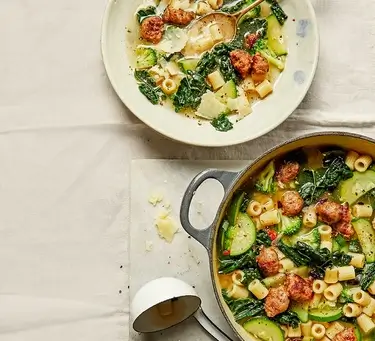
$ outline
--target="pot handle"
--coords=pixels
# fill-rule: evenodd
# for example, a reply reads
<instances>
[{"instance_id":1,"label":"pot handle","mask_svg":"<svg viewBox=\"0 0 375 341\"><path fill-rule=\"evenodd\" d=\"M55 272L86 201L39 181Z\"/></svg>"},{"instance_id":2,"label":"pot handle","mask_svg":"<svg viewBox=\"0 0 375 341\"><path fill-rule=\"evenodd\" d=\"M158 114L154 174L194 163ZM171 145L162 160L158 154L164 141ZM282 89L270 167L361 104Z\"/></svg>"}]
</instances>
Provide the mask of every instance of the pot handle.
<instances>
[{"instance_id":1,"label":"pot handle","mask_svg":"<svg viewBox=\"0 0 375 341\"><path fill-rule=\"evenodd\" d=\"M232 183L235 177L238 173L234 172L224 171L213 169L208 169L198 174L191 182L188 186L183 197L181 205L180 214L180 221L182 226L187 233L199 242L208 250L210 249L209 243L210 239L210 231L213 226L213 224L204 229L197 229L190 224L189 214L190 210L191 202L196 191L205 180L210 179L214 179L220 182L223 187L226 195L226 193L229 187Z\"/></svg>"}]
</instances>

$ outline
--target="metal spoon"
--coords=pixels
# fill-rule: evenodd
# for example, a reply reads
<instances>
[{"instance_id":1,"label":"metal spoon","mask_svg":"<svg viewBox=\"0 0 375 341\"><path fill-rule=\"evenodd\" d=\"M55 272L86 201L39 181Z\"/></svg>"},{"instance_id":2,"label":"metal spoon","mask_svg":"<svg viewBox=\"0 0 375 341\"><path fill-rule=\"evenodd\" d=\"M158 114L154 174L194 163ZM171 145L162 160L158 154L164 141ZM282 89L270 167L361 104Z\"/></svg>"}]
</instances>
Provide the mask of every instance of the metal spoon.
<instances>
[{"instance_id":1,"label":"metal spoon","mask_svg":"<svg viewBox=\"0 0 375 341\"><path fill-rule=\"evenodd\" d=\"M185 48L182 52L187 57L196 56L202 54L205 50L199 50L197 54L197 49L195 45L194 38L201 36L201 35L205 28L209 27L212 24L217 24L223 37L220 41L216 41L214 45L209 47L209 49L218 44L224 42L230 42L235 38L237 31L238 24L241 18L247 13L262 3L265 0L256 0L251 4L247 7L235 13L231 14L219 11L213 12L203 16L192 22L188 28L188 32L189 40Z\"/></svg>"}]
</instances>

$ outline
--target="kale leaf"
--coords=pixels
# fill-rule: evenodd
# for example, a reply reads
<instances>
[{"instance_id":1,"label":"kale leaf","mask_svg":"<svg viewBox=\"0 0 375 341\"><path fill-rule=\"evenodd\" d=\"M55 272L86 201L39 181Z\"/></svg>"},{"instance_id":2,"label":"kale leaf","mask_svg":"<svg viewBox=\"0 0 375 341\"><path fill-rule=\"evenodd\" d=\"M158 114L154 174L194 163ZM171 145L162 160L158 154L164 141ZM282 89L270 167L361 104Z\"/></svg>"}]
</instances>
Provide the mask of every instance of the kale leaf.
<instances>
[{"instance_id":1,"label":"kale leaf","mask_svg":"<svg viewBox=\"0 0 375 341\"><path fill-rule=\"evenodd\" d=\"M265 230L261 230L257 232L255 245L257 246L255 247L259 247L263 245L268 247L271 246L272 241L271 240L270 236L268 234Z\"/></svg>"},{"instance_id":2,"label":"kale leaf","mask_svg":"<svg viewBox=\"0 0 375 341\"><path fill-rule=\"evenodd\" d=\"M165 94L162 91L156 84L156 83L146 70L136 70L134 73L135 78L138 82L139 84L138 86L141 93L153 104L159 104L162 100L166 98Z\"/></svg>"},{"instance_id":3,"label":"kale leaf","mask_svg":"<svg viewBox=\"0 0 375 341\"><path fill-rule=\"evenodd\" d=\"M279 323L279 324L291 326L293 328L297 328L300 323L300 320L298 316L295 312L291 311L287 311L277 315L273 318L271 319L273 320Z\"/></svg>"},{"instance_id":4,"label":"kale leaf","mask_svg":"<svg viewBox=\"0 0 375 341\"><path fill-rule=\"evenodd\" d=\"M221 259L219 259L219 273L222 274L227 274L232 272L237 269L254 268L256 267L255 254L251 251L250 251L246 253L245 254L238 257L224 257Z\"/></svg>"},{"instance_id":5,"label":"kale leaf","mask_svg":"<svg viewBox=\"0 0 375 341\"><path fill-rule=\"evenodd\" d=\"M375 263L371 263L373 264L366 265L360 281L361 288L365 291L366 291L375 280Z\"/></svg>"},{"instance_id":6,"label":"kale leaf","mask_svg":"<svg viewBox=\"0 0 375 341\"><path fill-rule=\"evenodd\" d=\"M211 125L218 131L222 132L226 132L232 129L233 128L233 124L232 123L228 118L228 117L225 113L221 113L217 118L215 118L211 121Z\"/></svg>"},{"instance_id":7,"label":"kale leaf","mask_svg":"<svg viewBox=\"0 0 375 341\"><path fill-rule=\"evenodd\" d=\"M354 239L356 240L351 240L349 243L349 252L360 253L362 253L362 248L360 243L358 239Z\"/></svg>"},{"instance_id":8,"label":"kale leaf","mask_svg":"<svg viewBox=\"0 0 375 341\"><path fill-rule=\"evenodd\" d=\"M283 25L288 18L288 16L284 11L280 5L276 0L266 0L272 5L270 6L272 13L273 13L280 24L281 25Z\"/></svg>"},{"instance_id":9,"label":"kale leaf","mask_svg":"<svg viewBox=\"0 0 375 341\"><path fill-rule=\"evenodd\" d=\"M260 18L246 18L238 25L236 36L232 42L232 46L237 46L237 48L241 48L244 44L245 37L249 34L255 33L258 37L258 39L264 38L267 32L268 27L268 23L266 19Z\"/></svg>"},{"instance_id":10,"label":"kale leaf","mask_svg":"<svg viewBox=\"0 0 375 341\"><path fill-rule=\"evenodd\" d=\"M200 105L202 95L205 93L208 88L205 78L200 74L189 71L186 77L182 79L179 87L177 91L173 97L173 104L177 113L184 109L188 109L190 108L195 109Z\"/></svg>"},{"instance_id":11,"label":"kale leaf","mask_svg":"<svg viewBox=\"0 0 375 341\"><path fill-rule=\"evenodd\" d=\"M148 6L148 7L140 9L136 14L138 22L141 23L145 18L149 16L153 16L156 15L156 7L152 6Z\"/></svg>"},{"instance_id":12,"label":"kale leaf","mask_svg":"<svg viewBox=\"0 0 375 341\"><path fill-rule=\"evenodd\" d=\"M264 305L262 301L250 298L242 299L233 299L228 296L226 291L224 288L222 291L222 295L225 301L232 312L234 317L236 321L239 321L248 318L264 314Z\"/></svg>"}]
</instances>

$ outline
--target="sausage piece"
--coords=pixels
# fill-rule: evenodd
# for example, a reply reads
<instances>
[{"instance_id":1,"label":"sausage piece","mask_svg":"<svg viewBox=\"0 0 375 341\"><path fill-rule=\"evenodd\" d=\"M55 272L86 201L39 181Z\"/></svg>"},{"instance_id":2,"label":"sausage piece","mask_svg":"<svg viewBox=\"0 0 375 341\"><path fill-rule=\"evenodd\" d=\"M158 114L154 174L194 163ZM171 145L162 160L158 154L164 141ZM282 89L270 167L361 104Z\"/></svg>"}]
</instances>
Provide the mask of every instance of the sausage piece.
<instances>
[{"instance_id":1,"label":"sausage piece","mask_svg":"<svg viewBox=\"0 0 375 341\"><path fill-rule=\"evenodd\" d=\"M300 302L305 302L311 300L313 296L312 285L312 283L308 280L306 280L299 276L295 274L288 274L286 280L285 284L290 298L295 301Z\"/></svg>"},{"instance_id":2,"label":"sausage piece","mask_svg":"<svg viewBox=\"0 0 375 341\"><path fill-rule=\"evenodd\" d=\"M248 49L251 49L259 38L259 36L255 33L250 33L252 34L248 34L245 38L245 44Z\"/></svg>"},{"instance_id":3,"label":"sausage piece","mask_svg":"<svg viewBox=\"0 0 375 341\"><path fill-rule=\"evenodd\" d=\"M261 247L260 252L256 259L257 262L260 269L264 276L271 276L277 274L279 270L279 261L278 256L276 252L272 247L266 248L264 247L265 246Z\"/></svg>"},{"instance_id":4,"label":"sausage piece","mask_svg":"<svg viewBox=\"0 0 375 341\"><path fill-rule=\"evenodd\" d=\"M163 19L165 23L167 23L184 26L189 24L195 17L195 13L191 11L185 11L181 9L177 9L170 7L172 6L167 6L163 14Z\"/></svg>"},{"instance_id":5,"label":"sausage piece","mask_svg":"<svg viewBox=\"0 0 375 341\"><path fill-rule=\"evenodd\" d=\"M265 311L267 316L269 317L273 317L281 313L285 312L288 308L290 302L287 291L284 286L281 286L277 288L273 288L269 289L269 292L265 300Z\"/></svg>"},{"instance_id":6,"label":"sausage piece","mask_svg":"<svg viewBox=\"0 0 375 341\"><path fill-rule=\"evenodd\" d=\"M337 223L333 225L334 230L338 233L343 234L344 238L349 239L352 237L355 232L353 227L351 223L351 214L350 210L349 205L350 204L346 203L345 204L341 206L341 220Z\"/></svg>"},{"instance_id":7,"label":"sausage piece","mask_svg":"<svg viewBox=\"0 0 375 341\"><path fill-rule=\"evenodd\" d=\"M299 163L295 162L288 162L285 164L281 165L277 173L277 180L285 184L286 184L294 180L297 176L300 170L300 166Z\"/></svg>"},{"instance_id":8,"label":"sausage piece","mask_svg":"<svg viewBox=\"0 0 375 341\"><path fill-rule=\"evenodd\" d=\"M154 44L156 44L160 42L163 36L164 24L163 20L160 17L156 16L153 16L146 18L142 21L140 29L140 32L141 38Z\"/></svg>"},{"instance_id":9,"label":"sausage piece","mask_svg":"<svg viewBox=\"0 0 375 341\"><path fill-rule=\"evenodd\" d=\"M354 329L352 328L348 328L350 329L346 329L339 333L334 337L332 341L355 341L357 340Z\"/></svg>"},{"instance_id":10,"label":"sausage piece","mask_svg":"<svg viewBox=\"0 0 375 341\"><path fill-rule=\"evenodd\" d=\"M252 69L251 76L255 83L258 83L264 81L266 77L269 70L269 62L258 53L256 53L253 58Z\"/></svg>"},{"instance_id":11,"label":"sausage piece","mask_svg":"<svg viewBox=\"0 0 375 341\"><path fill-rule=\"evenodd\" d=\"M332 201L327 200L323 200L318 203L316 207L316 212L320 220L327 224L332 224L337 223L341 220L342 216L342 208L340 204Z\"/></svg>"},{"instance_id":12,"label":"sausage piece","mask_svg":"<svg viewBox=\"0 0 375 341\"><path fill-rule=\"evenodd\" d=\"M287 216L294 216L299 214L302 210L304 205L304 201L300 195L297 191L286 191L282 196L280 200L280 203L282 207L283 213Z\"/></svg>"},{"instance_id":13,"label":"sausage piece","mask_svg":"<svg viewBox=\"0 0 375 341\"><path fill-rule=\"evenodd\" d=\"M230 52L230 57L231 63L235 69L241 76L243 78L245 78L250 72L252 64L252 58L250 54L245 51L241 50L235 50Z\"/></svg>"}]
</instances>

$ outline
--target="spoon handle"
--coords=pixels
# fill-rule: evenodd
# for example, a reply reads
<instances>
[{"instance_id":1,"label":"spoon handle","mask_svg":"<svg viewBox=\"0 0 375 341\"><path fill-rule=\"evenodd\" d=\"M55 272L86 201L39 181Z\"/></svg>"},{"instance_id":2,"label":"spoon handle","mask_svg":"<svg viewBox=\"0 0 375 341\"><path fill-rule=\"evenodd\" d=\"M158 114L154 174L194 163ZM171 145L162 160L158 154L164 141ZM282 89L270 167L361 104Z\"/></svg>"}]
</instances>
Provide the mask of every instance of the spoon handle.
<instances>
[{"instance_id":1,"label":"spoon handle","mask_svg":"<svg viewBox=\"0 0 375 341\"><path fill-rule=\"evenodd\" d=\"M264 0L257 0L255 1L247 7L236 13L235 15L237 19L237 20L254 8L261 4Z\"/></svg>"},{"instance_id":2,"label":"spoon handle","mask_svg":"<svg viewBox=\"0 0 375 341\"><path fill-rule=\"evenodd\" d=\"M194 317L198 322L215 340L220 341L234 341L231 339L220 329L211 321L203 311L200 307L194 315Z\"/></svg>"}]
</instances>

